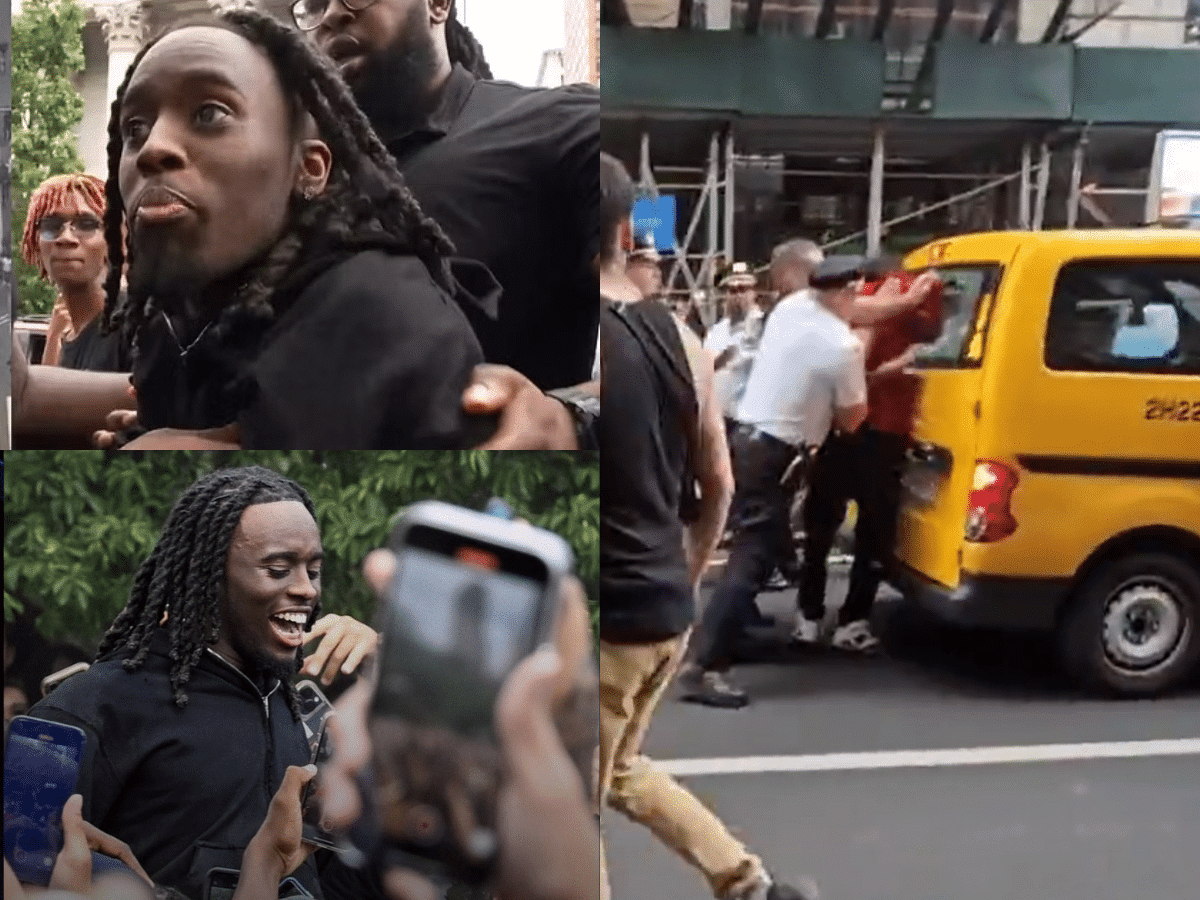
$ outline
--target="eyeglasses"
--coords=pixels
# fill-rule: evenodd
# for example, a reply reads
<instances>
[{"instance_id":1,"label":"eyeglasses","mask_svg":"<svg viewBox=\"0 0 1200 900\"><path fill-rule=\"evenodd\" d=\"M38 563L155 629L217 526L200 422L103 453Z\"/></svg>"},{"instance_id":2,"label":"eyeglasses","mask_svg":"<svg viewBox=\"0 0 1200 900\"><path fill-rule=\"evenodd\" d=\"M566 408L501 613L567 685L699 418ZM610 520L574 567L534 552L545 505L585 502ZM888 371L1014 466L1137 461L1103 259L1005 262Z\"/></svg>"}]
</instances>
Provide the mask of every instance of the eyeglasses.
<instances>
[{"instance_id":1,"label":"eyeglasses","mask_svg":"<svg viewBox=\"0 0 1200 900\"><path fill-rule=\"evenodd\" d=\"M70 218L54 215L43 217L38 224L39 235L43 240L52 241L58 239L66 225L70 225L74 234L81 237L94 235L101 227L102 223L96 217L84 215Z\"/></svg>"},{"instance_id":2,"label":"eyeglasses","mask_svg":"<svg viewBox=\"0 0 1200 900\"><path fill-rule=\"evenodd\" d=\"M323 19L332 0L294 0L290 8L294 22L299 29L306 32L316 29ZM375 4L379 0L338 0L348 10L354 12L362 11Z\"/></svg>"}]
</instances>

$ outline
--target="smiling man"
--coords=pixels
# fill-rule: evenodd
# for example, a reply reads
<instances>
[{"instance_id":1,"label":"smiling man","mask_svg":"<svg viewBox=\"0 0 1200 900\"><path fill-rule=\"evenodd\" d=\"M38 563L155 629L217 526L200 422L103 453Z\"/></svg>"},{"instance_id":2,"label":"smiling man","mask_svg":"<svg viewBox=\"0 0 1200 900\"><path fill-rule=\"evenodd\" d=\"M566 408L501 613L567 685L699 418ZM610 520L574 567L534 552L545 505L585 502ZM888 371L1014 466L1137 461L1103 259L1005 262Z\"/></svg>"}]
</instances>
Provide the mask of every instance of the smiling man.
<instances>
[{"instance_id":1,"label":"smiling man","mask_svg":"<svg viewBox=\"0 0 1200 900\"><path fill-rule=\"evenodd\" d=\"M316 620L320 609L322 546L311 499L300 485L264 468L223 469L196 482L181 496L170 513L156 547L136 573L128 604L104 635L95 665L58 688L29 714L79 727L87 734L87 754L80 781L84 819L128 844L154 881L200 898L206 873L213 867L240 869L243 850L258 829L289 765L307 765L309 752L293 682L301 666L301 645L319 633L323 642L311 659L327 671L352 671L376 648L377 636L369 628L342 616ZM315 897L323 897L320 872L330 861L319 855L309 859L294 875Z\"/></svg>"}]
</instances>

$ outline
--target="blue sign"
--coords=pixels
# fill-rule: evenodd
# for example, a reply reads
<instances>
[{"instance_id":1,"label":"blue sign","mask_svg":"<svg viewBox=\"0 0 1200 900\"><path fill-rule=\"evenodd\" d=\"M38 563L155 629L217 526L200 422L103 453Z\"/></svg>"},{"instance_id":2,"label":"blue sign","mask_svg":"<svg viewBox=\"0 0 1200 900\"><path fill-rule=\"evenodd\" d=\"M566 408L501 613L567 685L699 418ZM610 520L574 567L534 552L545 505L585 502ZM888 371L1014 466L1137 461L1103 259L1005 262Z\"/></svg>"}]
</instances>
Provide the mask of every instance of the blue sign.
<instances>
[{"instance_id":1,"label":"blue sign","mask_svg":"<svg viewBox=\"0 0 1200 900\"><path fill-rule=\"evenodd\" d=\"M661 253L673 253L676 245L676 201L672 195L662 195L656 200L651 197L643 197L634 202L632 214L634 232L638 234L652 233L657 250Z\"/></svg>"}]
</instances>

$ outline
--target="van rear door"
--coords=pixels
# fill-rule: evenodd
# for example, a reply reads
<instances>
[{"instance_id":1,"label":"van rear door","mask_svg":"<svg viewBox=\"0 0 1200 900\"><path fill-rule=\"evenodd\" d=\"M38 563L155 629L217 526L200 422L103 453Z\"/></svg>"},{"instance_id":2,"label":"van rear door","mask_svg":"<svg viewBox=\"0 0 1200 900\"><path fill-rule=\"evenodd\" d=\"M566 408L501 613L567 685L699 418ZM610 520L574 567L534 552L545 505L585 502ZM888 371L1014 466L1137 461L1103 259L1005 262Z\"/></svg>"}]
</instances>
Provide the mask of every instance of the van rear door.
<instances>
[{"instance_id":1,"label":"van rear door","mask_svg":"<svg viewBox=\"0 0 1200 900\"><path fill-rule=\"evenodd\" d=\"M921 270L933 267L943 276L945 324L940 338L920 353L916 366L921 375L922 387L912 436L914 444L904 476L904 495L897 538L897 555L901 562L924 577L952 589L958 585L967 503L974 475L982 365L988 341L988 329L1005 265L1011 257L1012 247L989 254L979 240L961 243L954 241L920 250L906 261L906 267Z\"/></svg>"}]
</instances>

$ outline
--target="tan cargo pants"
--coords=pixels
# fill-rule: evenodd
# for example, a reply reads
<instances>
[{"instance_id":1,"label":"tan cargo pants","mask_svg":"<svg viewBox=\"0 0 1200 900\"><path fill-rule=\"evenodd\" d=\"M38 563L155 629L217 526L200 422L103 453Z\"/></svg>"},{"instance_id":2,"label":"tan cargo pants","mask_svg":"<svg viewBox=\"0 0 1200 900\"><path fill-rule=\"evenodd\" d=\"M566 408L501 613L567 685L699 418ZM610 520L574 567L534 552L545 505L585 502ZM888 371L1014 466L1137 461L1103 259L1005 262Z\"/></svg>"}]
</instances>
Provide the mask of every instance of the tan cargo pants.
<instances>
[{"instance_id":1,"label":"tan cargo pants","mask_svg":"<svg viewBox=\"0 0 1200 900\"><path fill-rule=\"evenodd\" d=\"M689 634L653 645L616 645L599 642L600 730L596 784L597 808L607 805L645 827L704 875L716 898L739 897L763 875L763 863L736 840L709 809L639 752L655 709L682 662ZM601 853L601 899L612 900L602 842Z\"/></svg>"}]
</instances>

